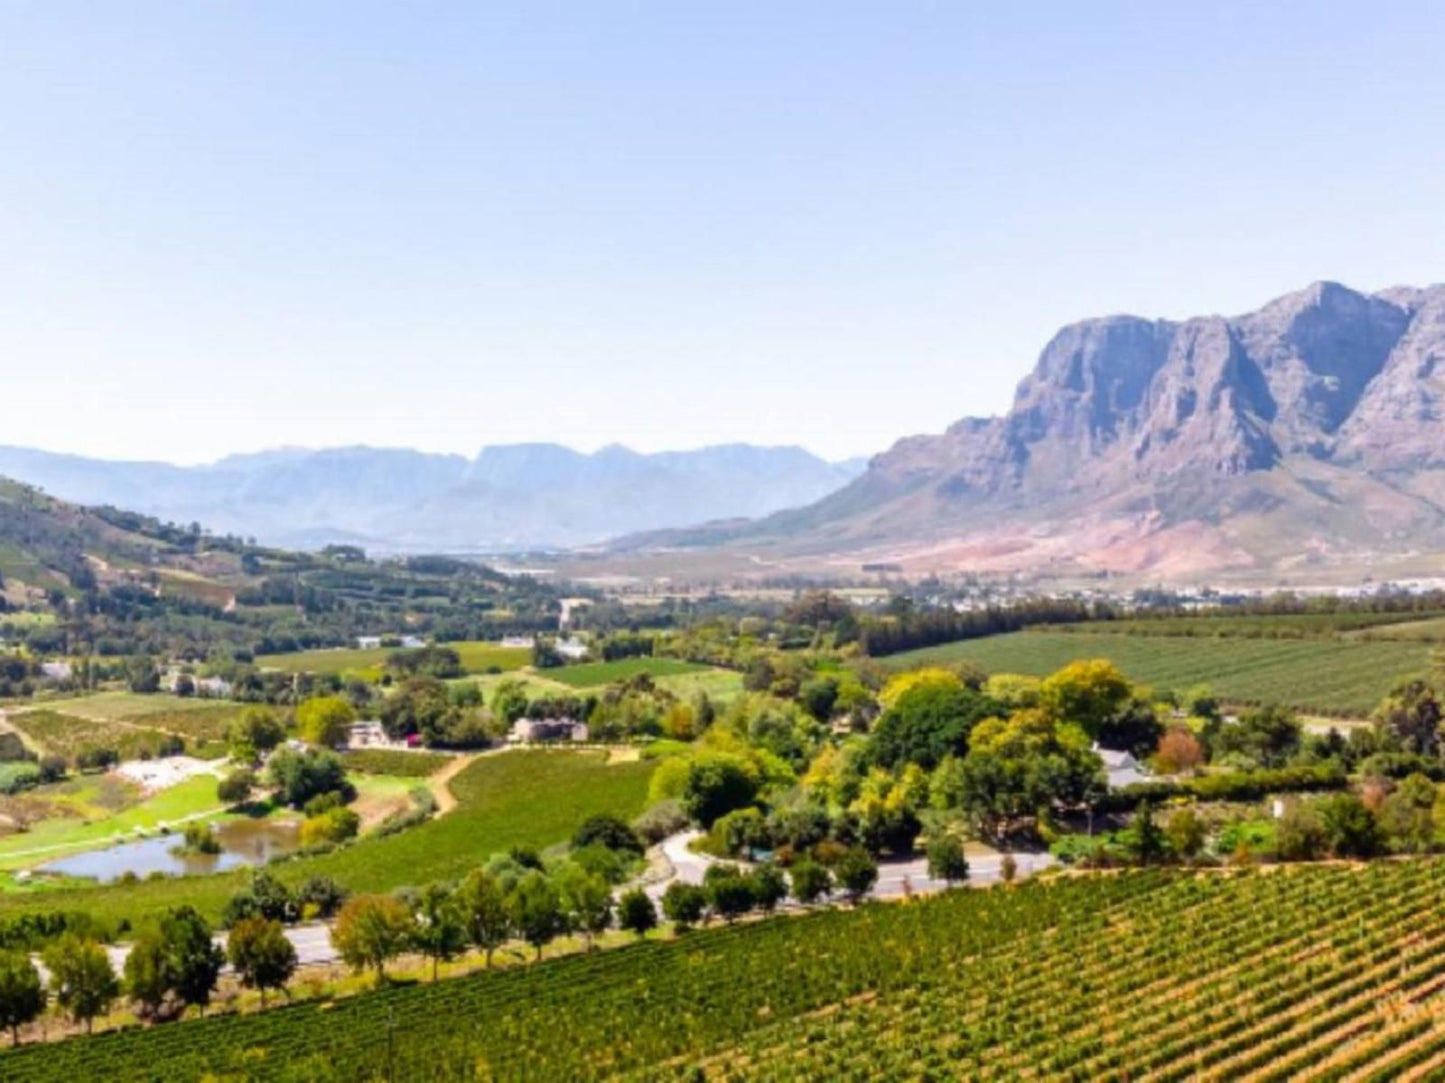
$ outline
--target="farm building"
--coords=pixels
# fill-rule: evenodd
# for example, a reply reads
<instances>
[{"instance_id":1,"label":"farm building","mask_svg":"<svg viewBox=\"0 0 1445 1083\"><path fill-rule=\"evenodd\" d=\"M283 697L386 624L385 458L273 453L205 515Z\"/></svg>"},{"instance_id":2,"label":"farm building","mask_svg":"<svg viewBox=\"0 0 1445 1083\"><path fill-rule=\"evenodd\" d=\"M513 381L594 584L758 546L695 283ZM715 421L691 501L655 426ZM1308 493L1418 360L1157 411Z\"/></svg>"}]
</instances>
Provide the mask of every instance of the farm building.
<instances>
[{"instance_id":1,"label":"farm building","mask_svg":"<svg viewBox=\"0 0 1445 1083\"><path fill-rule=\"evenodd\" d=\"M577 638L559 638L553 646L557 653L572 661L577 661L586 657L589 653L587 645Z\"/></svg>"},{"instance_id":2,"label":"farm building","mask_svg":"<svg viewBox=\"0 0 1445 1083\"><path fill-rule=\"evenodd\" d=\"M513 724L510 739L515 742L559 741L566 740L581 742L588 740L590 734L587 724L568 719L520 719Z\"/></svg>"},{"instance_id":3,"label":"farm building","mask_svg":"<svg viewBox=\"0 0 1445 1083\"><path fill-rule=\"evenodd\" d=\"M42 676L50 680L62 681L71 679L73 672L71 664L65 661L42 662L40 668Z\"/></svg>"},{"instance_id":4,"label":"farm building","mask_svg":"<svg viewBox=\"0 0 1445 1083\"><path fill-rule=\"evenodd\" d=\"M348 729L346 747L351 750L373 748L404 749L409 747L408 741L401 739L394 739L389 736L380 722L376 720L363 720L351 724Z\"/></svg>"},{"instance_id":5,"label":"farm building","mask_svg":"<svg viewBox=\"0 0 1445 1083\"><path fill-rule=\"evenodd\" d=\"M1103 761L1108 787L1112 790L1119 789L1134 784L1150 781L1150 776L1142 766L1129 752L1099 748L1095 746L1094 751Z\"/></svg>"},{"instance_id":6,"label":"farm building","mask_svg":"<svg viewBox=\"0 0 1445 1083\"><path fill-rule=\"evenodd\" d=\"M382 637L378 635L364 635L356 637L356 645L358 649L365 650L377 649L381 647L382 643Z\"/></svg>"}]
</instances>

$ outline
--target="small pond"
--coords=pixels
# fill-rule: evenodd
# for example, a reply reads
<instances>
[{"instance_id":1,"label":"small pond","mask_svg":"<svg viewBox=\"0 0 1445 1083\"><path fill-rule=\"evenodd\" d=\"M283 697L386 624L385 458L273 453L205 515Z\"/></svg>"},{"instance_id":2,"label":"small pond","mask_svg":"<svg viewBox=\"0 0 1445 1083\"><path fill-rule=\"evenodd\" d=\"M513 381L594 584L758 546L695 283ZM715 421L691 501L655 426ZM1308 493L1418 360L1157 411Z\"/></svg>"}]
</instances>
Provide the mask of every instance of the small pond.
<instances>
[{"instance_id":1,"label":"small pond","mask_svg":"<svg viewBox=\"0 0 1445 1083\"><path fill-rule=\"evenodd\" d=\"M40 866L36 871L98 880L103 883L112 882L130 871L142 879L158 871L170 875L187 875L220 872L240 866L260 865L279 855L294 851L299 846L299 825L294 822L278 822L266 820L238 819L214 825L215 834L223 849L217 854L181 854L172 852L183 844L183 831L118 844L105 849L72 854Z\"/></svg>"}]
</instances>

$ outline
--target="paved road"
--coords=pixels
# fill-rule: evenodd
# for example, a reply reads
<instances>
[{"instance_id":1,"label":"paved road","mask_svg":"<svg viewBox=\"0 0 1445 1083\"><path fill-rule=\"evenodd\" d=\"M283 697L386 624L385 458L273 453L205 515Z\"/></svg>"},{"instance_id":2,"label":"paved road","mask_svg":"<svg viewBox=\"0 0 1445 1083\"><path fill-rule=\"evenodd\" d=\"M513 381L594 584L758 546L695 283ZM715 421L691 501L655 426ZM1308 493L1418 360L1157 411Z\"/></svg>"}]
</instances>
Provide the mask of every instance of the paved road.
<instances>
[{"instance_id":1,"label":"paved road","mask_svg":"<svg viewBox=\"0 0 1445 1083\"><path fill-rule=\"evenodd\" d=\"M311 923L285 928L284 933L296 949L299 966L334 962L340 958L329 939L329 926L319 923ZM124 943L106 946L106 951L117 973L121 973L132 945ZM220 933L213 938L216 944L225 949L227 941L226 933ZM42 977L48 980L47 976L37 956L35 961L42 971ZM222 973L231 973L228 963Z\"/></svg>"}]
</instances>

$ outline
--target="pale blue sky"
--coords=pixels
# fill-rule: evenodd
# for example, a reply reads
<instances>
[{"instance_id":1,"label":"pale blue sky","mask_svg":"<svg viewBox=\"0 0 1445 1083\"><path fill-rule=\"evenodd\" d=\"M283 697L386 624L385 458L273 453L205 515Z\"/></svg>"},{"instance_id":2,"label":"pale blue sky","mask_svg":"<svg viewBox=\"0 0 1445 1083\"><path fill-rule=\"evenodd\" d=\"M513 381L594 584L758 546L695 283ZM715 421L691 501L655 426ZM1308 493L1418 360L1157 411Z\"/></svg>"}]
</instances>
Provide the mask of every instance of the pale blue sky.
<instances>
[{"instance_id":1,"label":"pale blue sky","mask_svg":"<svg viewBox=\"0 0 1445 1083\"><path fill-rule=\"evenodd\" d=\"M644 450L737 440L801 444L830 456L868 452L971 413L999 412L1055 327L1078 317L1121 311L1163 316L1242 311L1321 277L1371 289L1445 279L1445 5L1421 3L574 3L81 3L5 0L0 18L0 441L101 455L196 461L266 445L366 443L473 452L480 444L549 438L586 449L616 440Z\"/></svg>"}]
</instances>

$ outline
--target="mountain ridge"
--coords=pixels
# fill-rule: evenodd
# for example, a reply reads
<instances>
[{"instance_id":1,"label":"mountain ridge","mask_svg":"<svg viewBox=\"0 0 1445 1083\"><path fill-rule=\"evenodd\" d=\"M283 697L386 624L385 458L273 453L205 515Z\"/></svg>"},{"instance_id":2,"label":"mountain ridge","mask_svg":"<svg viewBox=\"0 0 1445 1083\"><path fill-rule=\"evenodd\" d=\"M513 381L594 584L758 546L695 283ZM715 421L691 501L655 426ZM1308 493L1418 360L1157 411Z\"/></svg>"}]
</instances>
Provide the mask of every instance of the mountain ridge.
<instances>
[{"instance_id":1,"label":"mountain ridge","mask_svg":"<svg viewBox=\"0 0 1445 1083\"><path fill-rule=\"evenodd\" d=\"M1224 572L1295 573L1339 567L1394 569L1407 565L1445 572L1437 550L1445 548L1445 286L1396 287L1368 295L1333 282L1318 282L1242 315L1163 320L1117 314L1068 324L1048 340L1005 415L961 418L941 433L906 437L872 459L862 477L813 504L745 525L628 539L627 546L743 545L769 559L809 558L856 570L859 561L885 562L916 571L1039 572L1060 575L1133 574L1178 579Z\"/></svg>"},{"instance_id":2,"label":"mountain ridge","mask_svg":"<svg viewBox=\"0 0 1445 1083\"><path fill-rule=\"evenodd\" d=\"M856 459L831 464L799 447L726 444L685 451L640 453L616 444L585 454L555 443L484 445L475 457L363 445L318 449L282 448L229 455L210 464L183 466L153 461L104 460L27 448L0 447L0 473L82 505L110 504L284 546L317 548L332 542L366 545L382 551L486 552L595 543L619 534L720 518L761 516L787 506L807 503L848 482L864 468Z\"/></svg>"}]
</instances>

